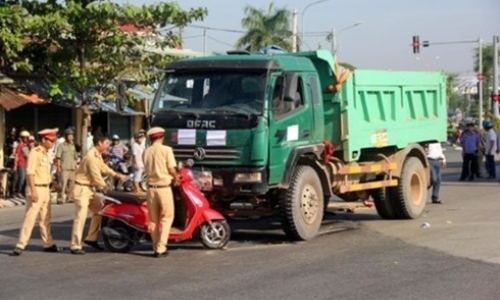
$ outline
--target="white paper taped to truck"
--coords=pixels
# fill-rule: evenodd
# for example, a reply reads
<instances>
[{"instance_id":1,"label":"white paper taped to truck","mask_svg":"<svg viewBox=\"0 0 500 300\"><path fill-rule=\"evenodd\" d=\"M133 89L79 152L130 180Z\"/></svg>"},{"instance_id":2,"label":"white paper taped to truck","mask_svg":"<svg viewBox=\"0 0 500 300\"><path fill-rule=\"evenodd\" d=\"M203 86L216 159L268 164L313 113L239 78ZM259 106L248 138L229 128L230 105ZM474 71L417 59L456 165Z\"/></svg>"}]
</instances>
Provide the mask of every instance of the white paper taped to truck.
<instances>
[{"instance_id":1,"label":"white paper taped to truck","mask_svg":"<svg viewBox=\"0 0 500 300\"><path fill-rule=\"evenodd\" d=\"M225 146L226 144L227 132L224 130L209 130L211 131L207 131L206 140L207 147L208 146Z\"/></svg>"},{"instance_id":2,"label":"white paper taped to truck","mask_svg":"<svg viewBox=\"0 0 500 300\"><path fill-rule=\"evenodd\" d=\"M298 140L299 136L299 126L297 125L292 125L287 127L287 142L291 141L295 141Z\"/></svg>"},{"instance_id":3,"label":"white paper taped to truck","mask_svg":"<svg viewBox=\"0 0 500 300\"><path fill-rule=\"evenodd\" d=\"M179 129L178 132L178 144L181 145L195 145L196 143L196 130L194 129Z\"/></svg>"}]
</instances>

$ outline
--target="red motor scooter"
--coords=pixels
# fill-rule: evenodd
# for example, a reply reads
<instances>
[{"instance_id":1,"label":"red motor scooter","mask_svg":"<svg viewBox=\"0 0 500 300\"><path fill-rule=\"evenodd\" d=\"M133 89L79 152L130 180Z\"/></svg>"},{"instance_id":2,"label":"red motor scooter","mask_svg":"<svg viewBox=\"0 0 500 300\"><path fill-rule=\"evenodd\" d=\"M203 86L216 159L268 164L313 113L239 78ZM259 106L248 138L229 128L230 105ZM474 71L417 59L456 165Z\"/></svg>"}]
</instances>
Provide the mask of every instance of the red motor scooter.
<instances>
[{"instance_id":1,"label":"red motor scooter","mask_svg":"<svg viewBox=\"0 0 500 300\"><path fill-rule=\"evenodd\" d=\"M191 168L195 161L190 159L180 169L181 182L179 186L172 188L174 197L175 215L169 237L169 241L179 242L199 237L204 246L211 249L220 249L227 245L230 238L230 228L225 219L220 213L210 208L208 201L195 183ZM147 197L124 192L111 191L102 196L103 206L101 211L102 219L102 232L105 245L111 252L127 252L135 245L152 241L149 229L149 217L146 202Z\"/></svg>"}]
</instances>

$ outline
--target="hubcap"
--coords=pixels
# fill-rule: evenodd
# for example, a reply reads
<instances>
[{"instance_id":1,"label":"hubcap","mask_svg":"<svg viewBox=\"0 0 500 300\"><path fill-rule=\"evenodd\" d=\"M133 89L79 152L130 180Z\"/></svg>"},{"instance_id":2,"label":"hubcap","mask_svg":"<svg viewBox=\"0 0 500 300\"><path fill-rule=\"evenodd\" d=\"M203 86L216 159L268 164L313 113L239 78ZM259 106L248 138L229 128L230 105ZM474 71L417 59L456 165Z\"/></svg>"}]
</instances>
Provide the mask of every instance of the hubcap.
<instances>
[{"instance_id":1,"label":"hubcap","mask_svg":"<svg viewBox=\"0 0 500 300\"><path fill-rule=\"evenodd\" d=\"M418 205L421 203L423 195L422 190L422 179L418 172L416 172L412 174L410 181L410 196L411 200L414 205Z\"/></svg>"},{"instance_id":2,"label":"hubcap","mask_svg":"<svg viewBox=\"0 0 500 300\"><path fill-rule=\"evenodd\" d=\"M208 223L204 228L204 236L206 240L212 244L217 244L222 242L223 241L226 234L226 230L222 224L221 223L217 223L213 222L211 227Z\"/></svg>"},{"instance_id":3,"label":"hubcap","mask_svg":"<svg viewBox=\"0 0 500 300\"><path fill-rule=\"evenodd\" d=\"M312 185L306 184L302 190L301 201L300 206L301 204L301 213L305 222L308 224L310 224L314 222L318 213L319 198L315 189Z\"/></svg>"}]
</instances>

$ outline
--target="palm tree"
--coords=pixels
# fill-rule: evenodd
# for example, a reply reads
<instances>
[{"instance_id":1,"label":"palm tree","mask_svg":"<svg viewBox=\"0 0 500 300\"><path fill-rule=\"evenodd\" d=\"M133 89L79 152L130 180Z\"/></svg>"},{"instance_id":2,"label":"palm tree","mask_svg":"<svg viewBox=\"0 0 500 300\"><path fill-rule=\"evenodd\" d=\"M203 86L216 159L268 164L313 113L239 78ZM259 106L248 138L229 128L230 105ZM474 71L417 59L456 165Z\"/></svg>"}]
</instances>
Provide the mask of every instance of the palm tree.
<instances>
[{"instance_id":1,"label":"palm tree","mask_svg":"<svg viewBox=\"0 0 500 300\"><path fill-rule=\"evenodd\" d=\"M276 45L286 50L290 51L292 47L290 39L292 35L290 28L290 13L286 8L277 9L273 8L275 3L271 2L268 7L267 11L250 6L247 5L244 10L246 16L242 20L242 26L247 29L247 33L237 40L236 47L238 49L244 49L251 52L255 52L265 46Z\"/></svg>"}]
</instances>

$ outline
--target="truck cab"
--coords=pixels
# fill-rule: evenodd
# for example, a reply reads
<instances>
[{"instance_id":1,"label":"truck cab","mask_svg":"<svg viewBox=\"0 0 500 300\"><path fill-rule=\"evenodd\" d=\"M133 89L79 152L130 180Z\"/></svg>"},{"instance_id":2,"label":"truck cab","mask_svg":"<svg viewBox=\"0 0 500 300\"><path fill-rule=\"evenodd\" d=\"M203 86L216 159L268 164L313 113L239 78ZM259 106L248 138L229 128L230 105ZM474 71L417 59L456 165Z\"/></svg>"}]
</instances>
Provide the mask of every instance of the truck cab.
<instances>
[{"instance_id":1,"label":"truck cab","mask_svg":"<svg viewBox=\"0 0 500 300\"><path fill-rule=\"evenodd\" d=\"M240 199L261 197L267 194L270 189L283 185L286 180L285 171L292 163L291 153L300 149L312 149L317 146L317 153L322 146L323 136L323 107L321 103L321 90L318 75L310 60L299 57L284 57L278 61L272 57L241 55L215 57L211 60L201 59L175 62L170 65L152 104L152 126L160 126L166 128L166 144L173 148L177 160L192 158L196 160L196 167L207 181L201 188L213 199ZM231 209L227 205L224 209Z\"/></svg>"}]
</instances>

